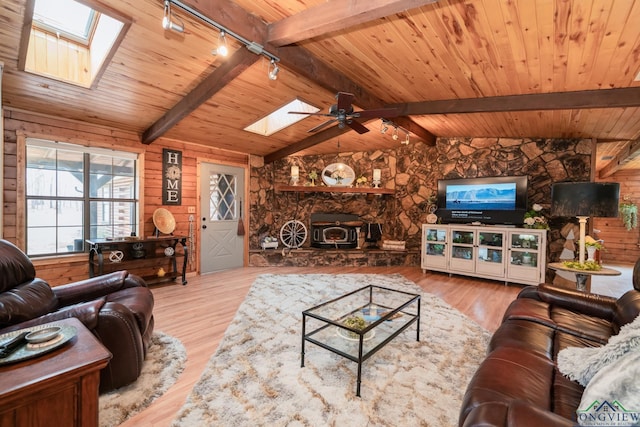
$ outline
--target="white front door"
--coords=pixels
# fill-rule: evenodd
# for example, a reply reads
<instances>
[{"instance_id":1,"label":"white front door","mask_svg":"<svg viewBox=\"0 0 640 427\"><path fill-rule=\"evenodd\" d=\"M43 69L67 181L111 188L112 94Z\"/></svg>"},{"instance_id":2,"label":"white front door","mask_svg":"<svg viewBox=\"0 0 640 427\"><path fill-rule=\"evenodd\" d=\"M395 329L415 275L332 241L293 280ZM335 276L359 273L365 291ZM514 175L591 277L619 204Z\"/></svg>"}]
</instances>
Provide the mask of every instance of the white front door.
<instances>
[{"instance_id":1,"label":"white front door","mask_svg":"<svg viewBox=\"0 0 640 427\"><path fill-rule=\"evenodd\" d=\"M244 263L244 236L239 233L239 221L246 221L242 216L244 188L244 168L208 163L202 163L201 172L201 214L201 255L200 264L201 274L237 267L242 267ZM247 222L243 224L247 228Z\"/></svg>"}]
</instances>

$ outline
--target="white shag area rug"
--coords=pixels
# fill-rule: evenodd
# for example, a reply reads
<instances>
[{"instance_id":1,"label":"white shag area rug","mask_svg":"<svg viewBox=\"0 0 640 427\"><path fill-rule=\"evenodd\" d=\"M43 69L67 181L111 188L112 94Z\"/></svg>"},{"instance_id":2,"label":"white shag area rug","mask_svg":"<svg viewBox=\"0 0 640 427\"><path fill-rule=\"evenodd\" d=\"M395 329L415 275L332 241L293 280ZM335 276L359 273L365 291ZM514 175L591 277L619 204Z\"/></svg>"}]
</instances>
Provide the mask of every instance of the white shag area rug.
<instances>
[{"instance_id":1,"label":"white shag area rug","mask_svg":"<svg viewBox=\"0 0 640 427\"><path fill-rule=\"evenodd\" d=\"M170 386L174 384L184 368L187 357L186 351L181 341L160 331L156 331L152 336L140 377L133 383L99 396L99 426L104 427L110 427L117 426L130 417L140 412L149 406L152 402L163 394Z\"/></svg>"},{"instance_id":2,"label":"white shag area rug","mask_svg":"<svg viewBox=\"0 0 640 427\"><path fill-rule=\"evenodd\" d=\"M453 426L457 424L459 409L467 384L485 355L490 333L437 297L423 292L420 287L399 275L354 274L338 275L315 274L305 275L269 275L257 278L201 377L174 421L173 426L335 426ZM305 368L300 367L302 311L369 284L422 294L420 342L416 341L415 324L410 327L363 363L361 397L357 397L355 389L357 364L311 343L306 343Z\"/></svg>"}]
</instances>

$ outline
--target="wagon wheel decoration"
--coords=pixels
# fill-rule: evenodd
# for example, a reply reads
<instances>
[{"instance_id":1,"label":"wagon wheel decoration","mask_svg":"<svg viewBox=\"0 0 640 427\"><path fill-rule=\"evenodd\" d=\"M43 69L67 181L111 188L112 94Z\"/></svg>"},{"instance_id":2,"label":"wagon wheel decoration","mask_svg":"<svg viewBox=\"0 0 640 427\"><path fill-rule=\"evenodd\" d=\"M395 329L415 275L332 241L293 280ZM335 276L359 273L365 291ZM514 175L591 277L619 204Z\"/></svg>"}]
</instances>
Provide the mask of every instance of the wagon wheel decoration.
<instances>
[{"instance_id":1,"label":"wagon wheel decoration","mask_svg":"<svg viewBox=\"0 0 640 427\"><path fill-rule=\"evenodd\" d=\"M289 248L297 248L301 247L306 240L307 236L307 229L305 225L301 222L297 220L290 220L283 225L280 230L280 238L284 245Z\"/></svg>"}]
</instances>

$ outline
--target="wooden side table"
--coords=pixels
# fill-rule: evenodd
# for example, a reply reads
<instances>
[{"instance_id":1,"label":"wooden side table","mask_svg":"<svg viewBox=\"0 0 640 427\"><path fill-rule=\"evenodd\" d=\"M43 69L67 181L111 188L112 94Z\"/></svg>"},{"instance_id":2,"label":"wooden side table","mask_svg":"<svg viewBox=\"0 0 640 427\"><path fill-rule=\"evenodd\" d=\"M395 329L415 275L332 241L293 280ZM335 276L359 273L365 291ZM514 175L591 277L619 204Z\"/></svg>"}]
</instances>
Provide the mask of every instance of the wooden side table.
<instances>
[{"instance_id":1,"label":"wooden side table","mask_svg":"<svg viewBox=\"0 0 640 427\"><path fill-rule=\"evenodd\" d=\"M0 366L0 427L70 426L87 427L98 426L98 394L101 369L105 367L111 358L111 354L78 319L72 318L55 322L52 324L69 325L76 327L77 334L69 343L41 356L13 364Z\"/></svg>"},{"instance_id":2,"label":"wooden side table","mask_svg":"<svg viewBox=\"0 0 640 427\"><path fill-rule=\"evenodd\" d=\"M576 275L576 289L580 291L587 291L586 281L589 276L597 275L610 276L616 276L621 275L621 272L617 270L603 267L601 270L583 270L572 268L566 266L561 262L554 263L550 263L548 267L554 270L565 271L573 273Z\"/></svg>"}]
</instances>

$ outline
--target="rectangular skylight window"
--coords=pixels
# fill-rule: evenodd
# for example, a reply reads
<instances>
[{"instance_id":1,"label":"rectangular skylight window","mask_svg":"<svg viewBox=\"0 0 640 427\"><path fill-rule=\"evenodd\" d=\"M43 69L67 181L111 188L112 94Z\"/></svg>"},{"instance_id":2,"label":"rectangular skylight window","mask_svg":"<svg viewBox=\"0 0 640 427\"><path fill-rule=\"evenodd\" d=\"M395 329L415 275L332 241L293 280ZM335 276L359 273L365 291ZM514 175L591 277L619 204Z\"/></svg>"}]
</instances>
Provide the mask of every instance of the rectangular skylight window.
<instances>
[{"instance_id":1,"label":"rectangular skylight window","mask_svg":"<svg viewBox=\"0 0 640 427\"><path fill-rule=\"evenodd\" d=\"M72 0L37 0L35 4L33 18L33 23L41 28L63 36L72 40L78 41L86 45L89 43L93 27L94 27L97 13L91 8L85 5Z\"/></svg>"},{"instance_id":2,"label":"rectangular skylight window","mask_svg":"<svg viewBox=\"0 0 640 427\"><path fill-rule=\"evenodd\" d=\"M302 114L289 114L290 111L313 113L320 111L320 109L305 102L299 99L295 99L267 116L244 128L244 130L265 136L269 136L285 128L294 124L309 116Z\"/></svg>"}]
</instances>

